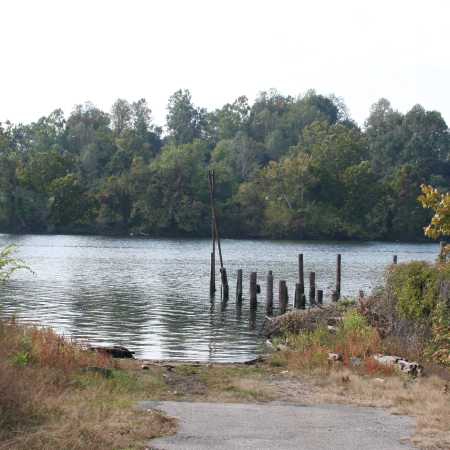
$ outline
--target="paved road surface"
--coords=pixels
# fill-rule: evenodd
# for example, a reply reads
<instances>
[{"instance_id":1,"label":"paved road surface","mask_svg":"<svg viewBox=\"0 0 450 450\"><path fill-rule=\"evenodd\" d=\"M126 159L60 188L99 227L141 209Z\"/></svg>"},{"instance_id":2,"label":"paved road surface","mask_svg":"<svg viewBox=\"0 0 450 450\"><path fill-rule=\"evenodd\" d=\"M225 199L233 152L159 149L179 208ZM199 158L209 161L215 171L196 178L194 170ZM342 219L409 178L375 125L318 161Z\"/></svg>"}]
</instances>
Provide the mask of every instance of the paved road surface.
<instances>
[{"instance_id":1,"label":"paved road surface","mask_svg":"<svg viewBox=\"0 0 450 450\"><path fill-rule=\"evenodd\" d=\"M223 403L169 402L141 402L136 406L143 409L156 409L179 418L179 432L169 437L156 439L151 442L150 448L161 450L231 450L235 449L260 450L380 450L415 449L408 437L413 419L406 416L389 415L387 410L379 408L355 407L336 404L312 404L276 402L259 404L253 403Z\"/></svg>"}]
</instances>

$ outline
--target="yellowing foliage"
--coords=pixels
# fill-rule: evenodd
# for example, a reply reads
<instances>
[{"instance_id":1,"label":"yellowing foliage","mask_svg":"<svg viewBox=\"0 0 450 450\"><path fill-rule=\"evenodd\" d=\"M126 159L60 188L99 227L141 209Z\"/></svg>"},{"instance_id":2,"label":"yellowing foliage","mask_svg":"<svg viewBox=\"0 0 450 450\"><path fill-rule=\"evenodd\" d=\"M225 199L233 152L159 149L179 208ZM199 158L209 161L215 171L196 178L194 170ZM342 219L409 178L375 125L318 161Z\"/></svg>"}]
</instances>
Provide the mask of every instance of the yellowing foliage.
<instances>
[{"instance_id":1,"label":"yellowing foliage","mask_svg":"<svg viewBox=\"0 0 450 450\"><path fill-rule=\"evenodd\" d=\"M430 208L434 210L435 214L431 221L430 225L424 228L425 234L426 235L436 239L443 235L450 235L450 193L440 194L439 191L431 186L427 186L422 183L421 187L424 194L417 198L422 204L424 208Z\"/></svg>"}]
</instances>

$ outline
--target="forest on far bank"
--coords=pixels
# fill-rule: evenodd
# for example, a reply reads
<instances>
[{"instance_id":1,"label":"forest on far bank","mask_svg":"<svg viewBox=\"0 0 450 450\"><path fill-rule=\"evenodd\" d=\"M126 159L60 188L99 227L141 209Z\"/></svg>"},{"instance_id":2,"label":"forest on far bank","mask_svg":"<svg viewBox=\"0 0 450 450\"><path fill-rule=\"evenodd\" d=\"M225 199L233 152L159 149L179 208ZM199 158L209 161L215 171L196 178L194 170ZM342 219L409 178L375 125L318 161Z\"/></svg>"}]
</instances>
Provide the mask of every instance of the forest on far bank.
<instances>
[{"instance_id":1,"label":"forest on far bank","mask_svg":"<svg viewBox=\"0 0 450 450\"><path fill-rule=\"evenodd\" d=\"M221 237L242 238L425 240L423 228L429 224L432 213L417 200L422 182L445 192L450 183L450 137L447 125L439 112L426 110L418 104L405 114L395 110L387 99L382 98L373 104L361 130L353 120L343 100L335 95L321 95L312 90L298 97L284 96L273 89L260 93L252 105L244 95L212 112L194 105L189 90L179 90L169 97L165 127L154 125L150 108L145 99L130 102L119 98L107 113L90 102L76 105L68 117L59 109L29 124L0 123L0 232L121 234L144 233L153 236L211 236L211 204L207 171L215 171L216 205Z\"/></svg>"}]
</instances>

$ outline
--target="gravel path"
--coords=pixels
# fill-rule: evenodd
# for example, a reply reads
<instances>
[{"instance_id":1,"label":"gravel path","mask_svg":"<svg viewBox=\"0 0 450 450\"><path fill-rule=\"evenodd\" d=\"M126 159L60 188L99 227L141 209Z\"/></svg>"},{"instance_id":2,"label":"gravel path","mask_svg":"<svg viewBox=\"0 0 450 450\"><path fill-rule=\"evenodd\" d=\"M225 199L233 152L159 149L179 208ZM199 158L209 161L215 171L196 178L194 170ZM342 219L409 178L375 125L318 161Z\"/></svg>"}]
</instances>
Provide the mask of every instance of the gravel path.
<instances>
[{"instance_id":1,"label":"gravel path","mask_svg":"<svg viewBox=\"0 0 450 450\"><path fill-rule=\"evenodd\" d=\"M179 432L173 436L153 440L149 448L161 450L231 450L235 449L276 450L307 450L311 449L330 450L382 450L411 449L415 448L409 439L410 429L413 419L407 416L389 415L385 409L378 408L356 407L336 404L279 402L265 403L225 403L169 402L140 402L137 407L143 409L156 409L179 418Z\"/></svg>"}]
</instances>

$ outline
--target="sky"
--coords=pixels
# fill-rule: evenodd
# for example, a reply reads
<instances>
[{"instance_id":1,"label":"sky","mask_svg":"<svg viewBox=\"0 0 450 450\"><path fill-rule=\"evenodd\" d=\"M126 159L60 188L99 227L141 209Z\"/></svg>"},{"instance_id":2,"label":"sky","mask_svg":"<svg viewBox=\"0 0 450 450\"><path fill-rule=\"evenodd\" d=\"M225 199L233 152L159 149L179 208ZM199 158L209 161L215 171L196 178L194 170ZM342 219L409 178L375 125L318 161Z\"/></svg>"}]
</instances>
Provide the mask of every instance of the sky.
<instances>
[{"instance_id":1,"label":"sky","mask_svg":"<svg viewBox=\"0 0 450 450\"><path fill-rule=\"evenodd\" d=\"M0 122L31 123L59 108L69 117L74 105L90 101L107 113L118 98L127 99L130 103L145 97L153 113L154 123L164 125L168 99L178 89L189 89L194 104L212 111L244 95L253 103L259 92L275 88L283 95L297 96L312 88L321 95L334 94L344 99L354 120L362 127L370 112L371 105L383 96L390 101L393 108L405 113L418 103L428 110L438 110L450 126L450 1L446 0L375 0L317 0L313 1L219 0L168 0L88 1L18 0L3 3L1 9Z\"/></svg>"}]
</instances>

